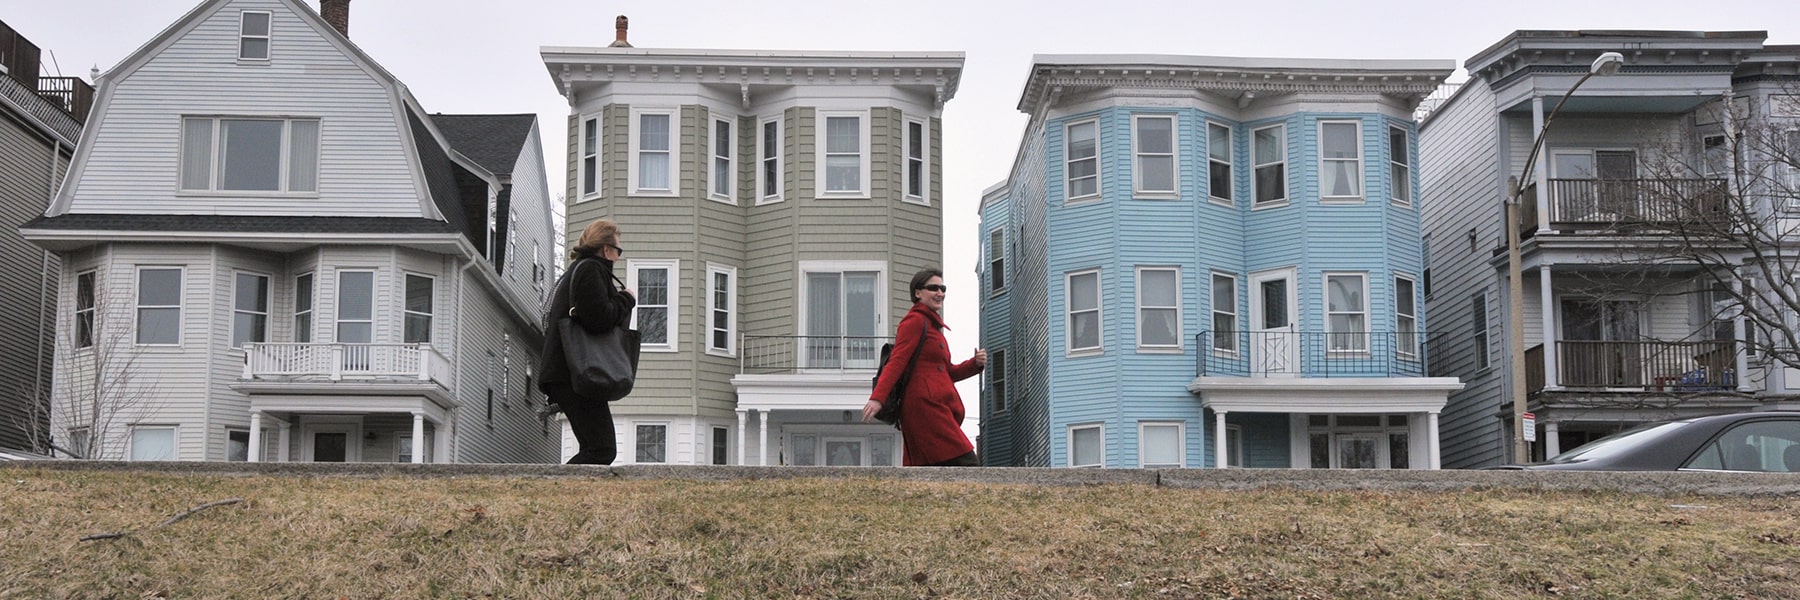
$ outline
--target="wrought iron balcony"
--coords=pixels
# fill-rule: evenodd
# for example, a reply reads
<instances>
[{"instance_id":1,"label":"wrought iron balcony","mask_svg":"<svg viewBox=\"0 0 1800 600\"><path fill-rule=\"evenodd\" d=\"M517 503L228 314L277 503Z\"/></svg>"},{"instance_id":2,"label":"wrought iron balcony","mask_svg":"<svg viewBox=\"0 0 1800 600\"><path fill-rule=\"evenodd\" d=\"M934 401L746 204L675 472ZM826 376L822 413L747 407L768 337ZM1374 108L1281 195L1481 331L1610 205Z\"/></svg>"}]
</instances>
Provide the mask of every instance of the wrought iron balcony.
<instances>
[{"instance_id":1,"label":"wrought iron balcony","mask_svg":"<svg viewBox=\"0 0 1800 600\"><path fill-rule=\"evenodd\" d=\"M247 380L267 380L271 379L339 381L344 380L433 381L447 385L451 378L450 362L430 344L280 343L251 343L244 346L245 362L243 378Z\"/></svg>"},{"instance_id":2,"label":"wrought iron balcony","mask_svg":"<svg viewBox=\"0 0 1800 600\"><path fill-rule=\"evenodd\" d=\"M1422 377L1429 375L1424 355L1432 336L1422 332L1356 332L1350 333L1265 330L1261 331L1204 331L1197 336L1198 376L1229 377Z\"/></svg>"},{"instance_id":3,"label":"wrought iron balcony","mask_svg":"<svg viewBox=\"0 0 1800 600\"><path fill-rule=\"evenodd\" d=\"M877 336L759 336L745 335L739 350L740 374L767 374L837 372L863 370L872 371L877 367L881 346L891 341L891 337Z\"/></svg>"}]
</instances>

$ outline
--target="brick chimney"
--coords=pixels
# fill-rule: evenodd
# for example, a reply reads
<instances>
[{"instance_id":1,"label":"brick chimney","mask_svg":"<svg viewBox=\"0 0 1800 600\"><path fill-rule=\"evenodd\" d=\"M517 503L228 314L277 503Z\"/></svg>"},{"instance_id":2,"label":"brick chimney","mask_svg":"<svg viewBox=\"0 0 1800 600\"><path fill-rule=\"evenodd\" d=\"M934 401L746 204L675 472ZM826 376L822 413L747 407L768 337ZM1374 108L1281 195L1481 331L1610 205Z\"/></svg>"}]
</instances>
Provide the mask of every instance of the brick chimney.
<instances>
[{"instance_id":1,"label":"brick chimney","mask_svg":"<svg viewBox=\"0 0 1800 600\"><path fill-rule=\"evenodd\" d=\"M629 21L626 16L621 15L616 18L616 40L608 46L615 47L631 48L632 46L627 40L627 36Z\"/></svg>"},{"instance_id":2,"label":"brick chimney","mask_svg":"<svg viewBox=\"0 0 1800 600\"><path fill-rule=\"evenodd\" d=\"M325 21L345 37L349 37L348 29L349 21L348 5L351 0L320 0L320 12Z\"/></svg>"}]
</instances>

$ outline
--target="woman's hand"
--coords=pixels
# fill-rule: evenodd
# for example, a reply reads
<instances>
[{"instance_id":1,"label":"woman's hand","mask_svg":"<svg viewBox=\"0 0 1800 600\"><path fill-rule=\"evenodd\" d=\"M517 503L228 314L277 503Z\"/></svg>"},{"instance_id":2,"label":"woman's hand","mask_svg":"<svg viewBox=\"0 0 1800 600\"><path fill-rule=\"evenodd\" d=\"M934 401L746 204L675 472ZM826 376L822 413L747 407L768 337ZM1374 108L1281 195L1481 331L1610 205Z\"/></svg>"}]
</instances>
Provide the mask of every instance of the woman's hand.
<instances>
[{"instance_id":1,"label":"woman's hand","mask_svg":"<svg viewBox=\"0 0 1800 600\"><path fill-rule=\"evenodd\" d=\"M980 368L984 368L987 361L987 354L985 350L979 347L975 349L975 353L973 359L976 366Z\"/></svg>"},{"instance_id":2,"label":"woman's hand","mask_svg":"<svg viewBox=\"0 0 1800 600\"><path fill-rule=\"evenodd\" d=\"M862 423L873 423L874 417L883 405L882 403L871 399L866 402L862 412Z\"/></svg>"}]
</instances>

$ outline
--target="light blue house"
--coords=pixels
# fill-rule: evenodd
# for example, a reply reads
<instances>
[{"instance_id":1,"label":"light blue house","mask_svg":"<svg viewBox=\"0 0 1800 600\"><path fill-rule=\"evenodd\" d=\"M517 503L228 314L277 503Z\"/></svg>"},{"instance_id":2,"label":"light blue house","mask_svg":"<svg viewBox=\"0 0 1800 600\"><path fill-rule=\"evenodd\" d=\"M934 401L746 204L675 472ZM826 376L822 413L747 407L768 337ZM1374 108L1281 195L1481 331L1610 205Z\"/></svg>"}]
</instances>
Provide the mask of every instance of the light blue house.
<instances>
[{"instance_id":1,"label":"light blue house","mask_svg":"<svg viewBox=\"0 0 1800 600\"><path fill-rule=\"evenodd\" d=\"M1037 55L1018 108L1032 117L1008 179L983 194L983 344L993 352L982 402L982 455L992 465L1119 467L1432 468L1438 465L1436 419L1457 379L1430 377L1424 360L1428 328L1417 187L1415 105L1453 71L1452 61L1271 59L1133 55Z\"/></svg>"}]
</instances>

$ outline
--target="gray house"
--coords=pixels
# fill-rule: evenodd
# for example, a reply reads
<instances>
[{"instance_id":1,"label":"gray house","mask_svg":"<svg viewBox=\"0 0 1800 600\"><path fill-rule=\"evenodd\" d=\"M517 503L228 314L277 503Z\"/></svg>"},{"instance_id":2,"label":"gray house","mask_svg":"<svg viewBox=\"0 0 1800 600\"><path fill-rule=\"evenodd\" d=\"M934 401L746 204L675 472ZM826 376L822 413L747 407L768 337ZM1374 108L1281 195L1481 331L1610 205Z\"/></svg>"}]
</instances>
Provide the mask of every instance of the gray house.
<instances>
[{"instance_id":1,"label":"gray house","mask_svg":"<svg viewBox=\"0 0 1800 600\"><path fill-rule=\"evenodd\" d=\"M1732 166L1750 159L1725 152L1746 122L1800 124L1800 103L1794 102L1794 47L1765 46L1764 31L1516 31L1463 63L1472 78L1426 115L1420 129L1422 195L1429 267L1424 289L1439 331L1459 341L1432 346L1431 363L1440 375L1460 376L1469 387L1452 395L1441 422L1444 467L1479 467L1513 462L1514 411L1508 374L1523 369L1529 411L1536 416L1532 458L1541 459L1635 424L1667 418L1771 408L1800 392L1800 372L1753 354L1744 320L1710 266L1666 253L1683 245L1684 229L1745 194ZM1521 240L1523 362L1515 365L1509 346L1508 256L1503 226L1517 227ZM1557 104L1604 52L1620 52L1624 62L1616 74L1596 76L1579 88L1557 114ZM1502 201L1527 167L1519 221L1505 224ZM1720 244L1718 258L1737 265L1742 249ZM1528 165L1536 138L1542 135L1542 147Z\"/></svg>"},{"instance_id":2,"label":"gray house","mask_svg":"<svg viewBox=\"0 0 1800 600\"><path fill-rule=\"evenodd\" d=\"M101 92L67 180L43 216L22 226L25 238L57 253L61 268L55 326L64 359L56 363L52 427L92 457L139 460L274 460L392 462L548 462L556 459L557 438L535 417L532 373L542 336L537 316L551 244L551 209L536 123L530 115L432 115L394 78L347 39L347 0L324 1L324 18L298 0L206 0L99 79Z\"/></svg>"},{"instance_id":3,"label":"gray house","mask_svg":"<svg viewBox=\"0 0 1800 600\"><path fill-rule=\"evenodd\" d=\"M41 214L63 178L92 99L93 89L79 78L39 76L40 49L5 23L0 21L0 223L0 295L0 448L49 452L52 441L48 424L48 399L54 355L53 334L47 323L55 312L54 293L59 263L48 251L31 245L19 236L15 226Z\"/></svg>"},{"instance_id":4,"label":"gray house","mask_svg":"<svg viewBox=\"0 0 1800 600\"><path fill-rule=\"evenodd\" d=\"M879 349L910 305L906 282L917 269L942 266L941 110L956 92L963 61L962 53L765 51L632 48L625 40L624 17L612 47L543 47L542 57L559 92L569 100L567 236L572 240L596 217L619 221L626 250L620 272L637 294L636 325L645 338L635 393L613 405L622 463L890 465L900 462L899 436L891 426L859 423Z\"/></svg>"}]
</instances>

